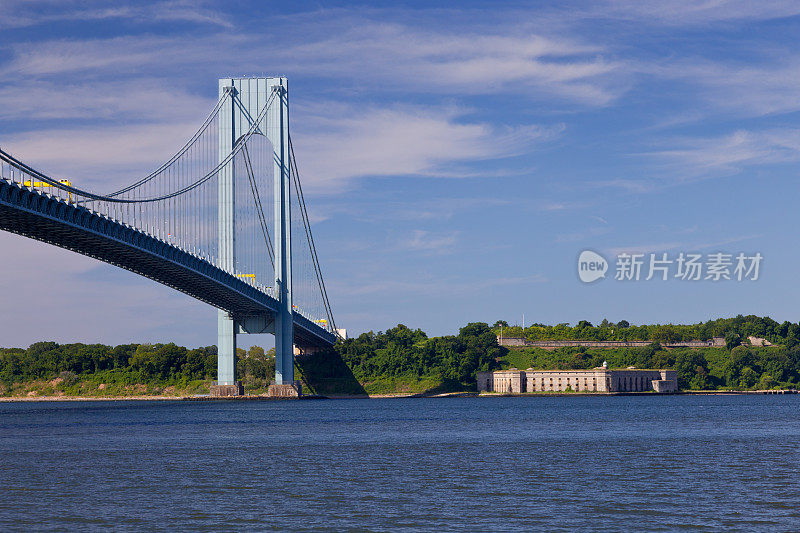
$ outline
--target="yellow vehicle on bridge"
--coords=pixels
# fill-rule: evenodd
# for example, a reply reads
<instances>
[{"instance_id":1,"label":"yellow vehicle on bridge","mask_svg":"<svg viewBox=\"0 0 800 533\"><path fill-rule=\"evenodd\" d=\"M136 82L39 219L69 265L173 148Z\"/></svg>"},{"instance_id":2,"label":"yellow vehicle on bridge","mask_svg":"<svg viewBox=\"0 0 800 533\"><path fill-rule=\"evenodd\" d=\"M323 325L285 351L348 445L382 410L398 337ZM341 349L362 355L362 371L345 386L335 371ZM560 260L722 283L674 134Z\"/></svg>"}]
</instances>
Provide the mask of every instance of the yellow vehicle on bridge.
<instances>
[{"instance_id":1,"label":"yellow vehicle on bridge","mask_svg":"<svg viewBox=\"0 0 800 533\"><path fill-rule=\"evenodd\" d=\"M51 188L56 186L46 182L27 180L23 182L23 185L27 187L40 188ZM57 182L68 187L72 187L72 182L67 179L62 179ZM71 201L71 193L67 192L68 200Z\"/></svg>"}]
</instances>

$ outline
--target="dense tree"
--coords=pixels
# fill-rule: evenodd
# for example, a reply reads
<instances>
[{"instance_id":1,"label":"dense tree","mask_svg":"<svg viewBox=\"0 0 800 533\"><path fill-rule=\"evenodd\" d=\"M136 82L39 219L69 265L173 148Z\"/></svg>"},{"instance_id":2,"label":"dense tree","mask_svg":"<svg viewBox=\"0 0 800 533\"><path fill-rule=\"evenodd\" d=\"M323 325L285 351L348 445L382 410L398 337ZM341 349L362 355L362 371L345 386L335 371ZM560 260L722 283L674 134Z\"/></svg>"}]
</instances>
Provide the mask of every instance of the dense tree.
<instances>
[{"instance_id":1,"label":"dense tree","mask_svg":"<svg viewBox=\"0 0 800 533\"><path fill-rule=\"evenodd\" d=\"M498 367L497 360L508 351L498 345L496 335L486 323L471 323L460 329L458 336L447 336L430 339L419 329L413 330L401 324L384 332L370 332L353 339L349 339L338 345L337 349L356 377L363 382L383 378L411 377L415 378L434 377L444 381L460 383L466 386L475 386L475 372L481 370L491 370Z\"/></svg>"},{"instance_id":2,"label":"dense tree","mask_svg":"<svg viewBox=\"0 0 800 533\"><path fill-rule=\"evenodd\" d=\"M237 373L243 379L252 379L256 380L269 381L273 379L275 372L275 353L274 348L266 352L262 347L256 346L252 346L248 351L243 353L239 358L237 362Z\"/></svg>"},{"instance_id":3,"label":"dense tree","mask_svg":"<svg viewBox=\"0 0 800 533\"><path fill-rule=\"evenodd\" d=\"M130 344L113 347L99 344L87 345L78 343L60 345L54 342L40 342L32 344L27 350L17 349L0 349L0 382L8 383L32 380L49 380L66 375L85 376L111 372L116 374L108 374L107 378L112 381L116 379L126 382L149 381L171 382L177 380L213 379L216 374L216 348L212 346L190 350L173 344Z\"/></svg>"},{"instance_id":4,"label":"dense tree","mask_svg":"<svg viewBox=\"0 0 800 533\"><path fill-rule=\"evenodd\" d=\"M708 372L708 362L701 352L697 350L684 351L676 355L674 366L677 374L679 388L684 389L705 389L709 387Z\"/></svg>"},{"instance_id":5,"label":"dense tree","mask_svg":"<svg viewBox=\"0 0 800 533\"><path fill-rule=\"evenodd\" d=\"M731 350L730 356L724 366L725 378L726 384L730 387L740 387L742 373L746 367L752 369L755 363L753 355L745 346L737 346Z\"/></svg>"},{"instance_id":6,"label":"dense tree","mask_svg":"<svg viewBox=\"0 0 800 533\"><path fill-rule=\"evenodd\" d=\"M728 332L725 336L725 343L727 349L732 350L736 347L741 346L741 339L740 335L734 332Z\"/></svg>"}]
</instances>

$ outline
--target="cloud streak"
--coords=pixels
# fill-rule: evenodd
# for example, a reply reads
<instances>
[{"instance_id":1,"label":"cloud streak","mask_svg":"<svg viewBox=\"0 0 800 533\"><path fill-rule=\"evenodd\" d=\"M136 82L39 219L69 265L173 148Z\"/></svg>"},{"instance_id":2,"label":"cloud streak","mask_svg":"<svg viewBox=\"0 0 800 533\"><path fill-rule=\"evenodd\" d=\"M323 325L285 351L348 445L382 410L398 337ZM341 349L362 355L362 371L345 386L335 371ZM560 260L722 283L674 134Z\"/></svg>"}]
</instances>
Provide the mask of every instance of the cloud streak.
<instances>
[{"instance_id":1,"label":"cloud streak","mask_svg":"<svg viewBox=\"0 0 800 533\"><path fill-rule=\"evenodd\" d=\"M626 88L623 64L604 57L606 51L602 47L563 36L553 37L534 33L522 25L503 23L476 33L448 31L444 28L416 28L405 24L373 20L337 10L334 16L286 20L297 29L277 48L271 35L251 32L222 32L201 37L190 35L161 36L143 35L120 36L108 39L59 39L13 46L13 58L0 73L33 76L50 76L83 73L92 75L102 68L103 73L116 72L127 76L133 73L144 74L146 69L167 73L180 66L182 72L213 68L222 72L251 71L254 65L267 65L296 74L375 88L395 93L482 95L487 94L520 94L532 99L547 98L593 106L604 106L616 99Z\"/></svg>"},{"instance_id":2,"label":"cloud streak","mask_svg":"<svg viewBox=\"0 0 800 533\"><path fill-rule=\"evenodd\" d=\"M795 2L783 0L764 0L757 2L746 0L710 0L706 1L688 0L608 0L591 11L595 16L635 21L648 24L676 25L680 26L729 22L770 20L791 17L800 14L800 6Z\"/></svg>"},{"instance_id":3,"label":"cloud streak","mask_svg":"<svg viewBox=\"0 0 800 533\"><path fill-rule=\"evenodd\" d=\"M457 178L465 175L453 170L454 163L509 157L529 148L534 144L552 139L560 134L562 127L551 128L532 126L498 129L486 123L464 123L458 110L445 110L414 106L373 107L365 109L322 106L323 113L303 112L302 127L298 136L297 147L299 153L315 155L300 169L310 189L332 191L346 187L353 178L400 176L414 176L448 178Z\"/></svg>"},{"instance_id":4,"label":"cloud streak","mask_svg":"<svg viewBox=\"0 0 800 533\"><path fill-rule=\"evenodd\" d=\"M788 51L771 50L768 56L757 62L736 62L698 58L686 58L659 65L639 64L636 68L643 73L652 75L659 79L682 83L698 93L699 99L692 100L699 109L689 114L678 122L696 121L723 110L728 117L757 117L794 112L800 109L800 60Z\"/></svg>"},{"instance_id":5,"label":"cloud streak","mask_svg":"<svg viewBox=\"0 0 800 533\"><path fill-rule=\"evenodd\" d=\"M217 101L187 91L181 88L170 87L162 80L142 79L121 81L112 79L101 83L72 83L41 81L28 85L23 92L15 85L0 86L0 120L15 121L91 121L91 127L108 127L102 122L150 122L173 123L177 121L202 120L203 111L209 111Z\"/></svg>"},{"instance_id":6,"label":"cloud streak","mask_svg":"<svg viewBox=\"0 0 800 533\"><path fill-rule=\"evenodd\" d=\"M234 24L217 10L204 7L202 2L171 0L140 5L117 5L110 7L105 2L79 1L54 1L4 0L3 5L4 15L0 22L0 29L28 28L50 23L77 22L89 22L117 20L140 23L167 22L185 22L231 28Z\"/></svg>"},{"instance_id":7,"label":"cloud streak","mask_svg":"<svg viewBox=\"0 0 800 533\"><path fill-rule=\"evenodd\" d=\"M740 172L744 168L757 165L768 165L792 162L800 160L800 129L771 129L757 131L739 130L722 136L699 138L685 138L674 141L673 147L646 154L668 165L668 169L676 174L678 181Z\"/></svg>"},{"instance_id":8,"label":"cloud streak","mask_svg":"<svg viewBox=\"0 0 800 533\"><path fill-rule=\"evenodd\" d=\"M424 230L414 230L411 236L401 241L400 245L401 249L413 251L418 251L444 253L448 253L456 243L458 238L458 232L454 231L443 233L435 233Z\"/></svg>"},{"instance_id":9,"label":"cloud streak","mask_svg":"<svg viewBox=\"0 0 800 533\"><path fill-rule=\"evenodd\" d=\"M534 34L523 28L507 24L476 34L414 29L397 23L379 23L351 18L347 24L330 32L330 38L289 48L285 53L298 63L299 71L320 75L359 78L359 83L381 84L384 89L410 91L421 93L454 92L469 94L521 93L531 97L544 95L594 105L606 105L622 93L619 85L620 63L602 58L604 50L600 47L565 38L555 38Z\"/></svg>"}]
</instances>

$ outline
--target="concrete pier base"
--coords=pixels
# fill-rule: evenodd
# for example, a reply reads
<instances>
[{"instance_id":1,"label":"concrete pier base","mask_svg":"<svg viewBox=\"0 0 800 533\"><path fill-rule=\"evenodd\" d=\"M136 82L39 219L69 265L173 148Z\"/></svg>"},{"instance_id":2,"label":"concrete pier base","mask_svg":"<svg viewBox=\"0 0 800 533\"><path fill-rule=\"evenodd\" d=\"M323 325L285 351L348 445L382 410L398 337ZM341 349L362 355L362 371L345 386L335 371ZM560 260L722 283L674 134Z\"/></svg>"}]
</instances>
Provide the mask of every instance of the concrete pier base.
<instances>
[{"instance_id":1,"label":"concrete pier base","mask_svg":"<svg viewBox=\"0 0 800 533\"><path fill-rule=\"evenodd\" d=\"M286 384L273 384L268 387L268 397L281 398L299 398L302 394L302 386L300 381L296 381Z\"/></svg>"},{"instance_id":2,"label":"concrete pier base","mask_svg":"<svg viewBox=\"0 0 800 533\"><path fill-rule=\"evenodd\" d=\"M215 383L210 386L210 397L229 397L244 396L244 390L241 382L237 381L232 385L220 385Z\"/></svg>"}]
</instances>

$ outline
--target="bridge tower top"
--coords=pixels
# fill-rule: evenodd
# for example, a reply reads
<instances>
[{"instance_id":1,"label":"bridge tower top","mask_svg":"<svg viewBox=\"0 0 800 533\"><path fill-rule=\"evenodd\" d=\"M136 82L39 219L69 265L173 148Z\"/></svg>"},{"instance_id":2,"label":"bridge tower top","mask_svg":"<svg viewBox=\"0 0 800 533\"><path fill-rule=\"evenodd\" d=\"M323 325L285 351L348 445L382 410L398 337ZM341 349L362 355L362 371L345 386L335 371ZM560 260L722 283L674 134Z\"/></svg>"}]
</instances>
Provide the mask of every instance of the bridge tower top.
<instances>
[{"instance_id":1,"label":"bridge tower top","mask_svg":"<svg viewBox=\"0 0 800 533\"><path fill-rule=\"evenodd\" d=\"M232 90L235 98L234 105L233 120L237 127L239 135L245 134L252 125L270 99L272 94L277 91L282 91L285 96L288 91L288 82L286 77L241 77L237 78L219 78L219 94L220 98ZM273 146L277 145L276 139L270 138L269 124L279 118L279 113L272 113L273 109L277 111L277 106L273 105L268 112L259 128L260 132L268 137Z\"/></svg>"}]
</instances>

